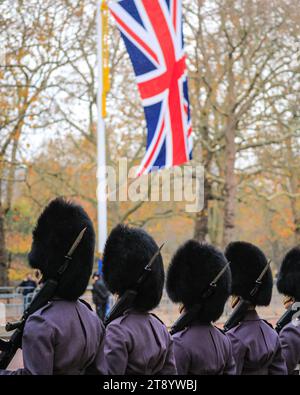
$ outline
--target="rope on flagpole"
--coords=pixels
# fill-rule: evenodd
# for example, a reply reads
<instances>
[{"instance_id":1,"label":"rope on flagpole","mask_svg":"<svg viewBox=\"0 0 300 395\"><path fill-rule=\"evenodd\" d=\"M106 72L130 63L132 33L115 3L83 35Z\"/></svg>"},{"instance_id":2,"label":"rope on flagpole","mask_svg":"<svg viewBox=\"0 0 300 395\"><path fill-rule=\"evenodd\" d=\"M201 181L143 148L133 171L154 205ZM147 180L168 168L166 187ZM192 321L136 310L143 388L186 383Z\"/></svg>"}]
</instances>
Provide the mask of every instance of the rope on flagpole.
<instances>
[{"instance_id":1,"label":"rope on flagpole","mask_svg":"<svg viewBox=\"0 0 300 395\"><path fill-rule=\"evenodd\" d=\"M107 39L108 17L108 10L106 0L97 0L97 23L97 74L98 78L97 97L97 217L98 239L98 251L100 255L103 253L104 247L107 237L107 209L106 186L106 150L105 127L104 118L106 114L106 95L108 86L107 81L109 76L108 61L108 46ZM104 73L104 64L106 66L106 70ZM104 16L106 12L106 24ZM106 54L102 53L105 48Z\"/></svg>"},{"instance_id":2,"label":"rope on flagpole","mask_svg":"<svg viewBox=\"0 0 300 395\"><path fill-rule=\"evenodd\" d=\"M103 79L102 86L103 87L102 94L102 117L105 118L107 114L106 109L106 96L110 89L110 80L109 75L110 77L109 58L109 44L108 40L109 24L109 11L108 6L106 0L104 0L101 6L102 28L102 81Z\"/></svg>"}]
</instances>

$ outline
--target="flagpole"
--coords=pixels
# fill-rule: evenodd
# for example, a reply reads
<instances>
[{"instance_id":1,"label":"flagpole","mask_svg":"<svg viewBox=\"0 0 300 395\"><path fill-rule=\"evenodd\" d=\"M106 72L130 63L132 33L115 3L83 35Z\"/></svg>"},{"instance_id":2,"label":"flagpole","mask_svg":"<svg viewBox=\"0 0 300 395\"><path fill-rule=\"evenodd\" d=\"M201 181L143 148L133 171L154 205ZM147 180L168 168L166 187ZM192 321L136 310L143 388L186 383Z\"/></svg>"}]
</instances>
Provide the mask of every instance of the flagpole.
<instances>
[{"instance_id":1,"label":"flagpole","mask_svg":"<svg viewBox=\"0 0 300 395\"><path fill-rule=\"evenodd\" d=\"M101 9L103 0L97 0L97 66L98 72L97 74L98 78L97 101L97 216L98 238L98 251L100 255L102 255L107 235L107 212L106 189L106 152L105 125L103 115L103 99L102 101L104 85L103 84L103 56L102 25L103 22Z\"/></svg>"}]
</instances>

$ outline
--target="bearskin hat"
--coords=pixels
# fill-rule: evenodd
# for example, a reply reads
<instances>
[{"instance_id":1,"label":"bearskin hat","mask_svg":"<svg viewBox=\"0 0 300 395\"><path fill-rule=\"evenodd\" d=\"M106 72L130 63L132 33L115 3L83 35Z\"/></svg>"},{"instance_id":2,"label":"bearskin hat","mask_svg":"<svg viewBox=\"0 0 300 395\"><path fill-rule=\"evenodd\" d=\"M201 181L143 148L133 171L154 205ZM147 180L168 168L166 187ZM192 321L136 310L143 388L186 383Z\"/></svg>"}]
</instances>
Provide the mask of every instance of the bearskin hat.
<instances>
[{"instance_id":1,"label":"bearskin hat","mask_svg":"<svg viewBox=\"0 0 300 395\"><path fill-rule=\"evenodd\" d=\"M270 304L272 296L273 279L271 270L269 267L262 280L262 284L257 294L253 296L250 295L251 291L255 286L255 283L261 273L268 262L266 257L262 251L256 246L247 242L238 241L230 243L226 248L225 255L230 264L232 279L232 287L231 294L234 295L239 296L255 305L262 306L266 306Z\"/></svg>"},{"instance_id":2,"label":"bearskin hat","mask_svg":"<svg viewBox=\"0 0 300 395\"><path fill-rule=\"evenodd\" d=\"M194 305L201 302L201 298L203 294L217 275L227 263L227 261L223 253L211 245L203 243L202 244L194 240L190 240L185 243L175 252L168 269L166 286L168 295L173 302L178 303L182 303L187 310ZM199 315L199 320L206 323L216 321L221 315L223 311L225 303L230 294L231 284L231 276L229 268L219 279L215 291L211 296L207 298Z\"/></svg>"},{"instance_id":3,"label":"bearskin hat","mask_svg":"<svg viewBox=\"0 0 300 395\"><path fill-rule=\"evenodd\" d=\"M288 252L285 256L283 260L278 274L277 287L279 292L286 295L294 297L296 301L300 301L300 247L295 247Z\"/></svg>"},{"instance_id":4,"label":"bearskin hat","mask_svg":"<svg viewBox=\"0 0 300 395\"><path fill-rule=\"evenodd\" d=\"M123 295L125 291L135 286L135 285L142 274L145 267L157 251L159 247L151 236L145 231L139 228L129 227L119 223L111 232L106 242L103 255L103 278L109 290L114 294ZM164 281L164 274L163 261L161 255L158 255L152 266L151 271L148 277L142 285L133 306L136 310L143 311L149 311L156 307L159 303L162 296Z\"/></svg>"},{"instance_id":5,"label":"bearskin hat","mask_svg":"<svg viewBox=\"0 0 300 395\"><path fill-rule=\"evenodd\" d=\"M95 239L95 234L92 223L89 217L82 207L71 202L67 201L62 198L57 198L49 203L40 216L33 231L33 240L31 250L28 257L31 267L38 269L42 272L43 281L55 277L59 268L65 261L65 256L84 227L87 228L81 241L74 252L68 267L59 280L59 284L57 292L58 297L68 300L75 300L84 293L89 281L93 266Z\"/></svg>"}]
</instances>

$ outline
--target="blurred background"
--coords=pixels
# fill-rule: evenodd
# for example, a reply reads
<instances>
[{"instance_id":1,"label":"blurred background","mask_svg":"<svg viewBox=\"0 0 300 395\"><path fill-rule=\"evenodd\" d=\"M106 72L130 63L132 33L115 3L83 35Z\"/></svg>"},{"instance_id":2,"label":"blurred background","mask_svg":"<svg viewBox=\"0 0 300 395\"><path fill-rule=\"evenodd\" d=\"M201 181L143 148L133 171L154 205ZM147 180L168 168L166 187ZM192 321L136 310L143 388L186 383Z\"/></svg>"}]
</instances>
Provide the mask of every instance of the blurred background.
<instances>
[{"instance_id":1,"label":"blurred background","mask_svg":"<svg viewBox=\"0 0 300 395\"><path fill-rule=\"evenodd\" d=\"M274 276L283 255L290 247L300 243L300 78L300 17L298 0L184 0L184 29L189 71L189 84L194 136L194 164L204 165L204 209L196 214L185 213L183 202L109 202L108 209L109 230L119 221L146 228L159 243L168 240L163 253L166 267L177 246L189 237L208 241L222 248L231 240L247 240L260 246L271 260ZM27 260L33 226L40 212L50 199L61 195L74 199L85 207L95 224L97 219L96 180L96 89L96 0L0 0L0 287L16 287L29 272ZM131 165L139 164L145 149L146 127L132 68L118 31L110 19L109 39L110 89L107 98L107 165L116 166L119 157L127 157ZM173 316L174 307L164 297L161 313ZM267 315L273 316L277 310L277 295ZM3 289L1 294L18 294L17 288ZM22 294L15 304L23 305Z\"/></svg>"}]
</instances>

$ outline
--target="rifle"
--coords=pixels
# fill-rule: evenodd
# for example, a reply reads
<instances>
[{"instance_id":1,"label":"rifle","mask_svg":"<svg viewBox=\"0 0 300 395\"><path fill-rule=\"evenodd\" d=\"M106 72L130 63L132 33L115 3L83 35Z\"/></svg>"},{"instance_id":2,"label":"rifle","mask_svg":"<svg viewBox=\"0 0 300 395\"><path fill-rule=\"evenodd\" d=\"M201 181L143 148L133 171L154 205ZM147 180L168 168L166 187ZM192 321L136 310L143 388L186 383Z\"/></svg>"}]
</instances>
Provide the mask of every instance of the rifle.
<instances>
[{"instance_id":1,"label":"rifle","mask_svg":"<svg viewBox=\"0 0 300 395\"><path fill-rule=\"evenodd\" d=\"M134 301L136 298L142 285L151 273L151 268L158 255L159 255L165 243L163 243L156 252L151 259L148 264L144 267L142 275L140 276L135 285L125 292L119 299L113 307L111 311L104 321L104 325L107 326L111 322L117 318L123 315L124 312L133 306Z\"/></svg>"},{"instance_id":2,"label":"rifle","mask_svg":"<svg viewBox=\"0 0 300 395\"><path fill-rule=\"evenodd\" d=\"M200 298L201 302L195 305L187 311L182 314L173 325L170 331L171 336L172 335L182 330L188 326L194 321L198 318L199 314L201 311L205 302L209 297L213 295L216 289L219 278L224 274L228 267L229 267L230 263L228 262L223 268L211 282L207 288L203 293Z\"/></svg>"},{"instance_id":3,"label":"rifle","mask_svg":"<svg viewBox=\"0 0 300 395\"><path fill-rule=\"evenodd\" d=\"M251 302L242 298L241 297L238 303L234 309L231 315L224 325L224 330L225 332L231 329L241 322L245 316L249 308L252 304ZM271 261L268 261L267 265L266 265L261 273L257 279L254 287L251 291L249 296L253 297L257 294L262 284L262 280L268 269L270 265Z\"/></svg>"},{"instance_id":4,"label":"rifle","mask_svg":"<svg viewBox=\"0 0 300 395\"><path fill-rule=\"evenodd\" d=\"M300 311L300 304L299 302L295 302L290 306L277 322L275 328L276 332L279 333L285 326L291 322L294 315L299 311Z\"/></svg>"},{"instance_id":5,"label":"rifle","mask_svg":"<svg viewBox=\"0 0 300 395\"><path fill-rule=\"evenodd\" d=\"M27 320L32 314L44 306L55 296L61 275L65 272L72 258L74 252L84 235L86 228L84 228L80 233L64 258L65 258L63 265L59 268L55 278L47 280L42 287L23 314L22 318L16 322L6 324L6 332L14 331L8 342L0 339L0 369L6 369L9 364L12 360L18 349L22 347L22 340L24 328Z\"/></svg>"}]
</instances>

